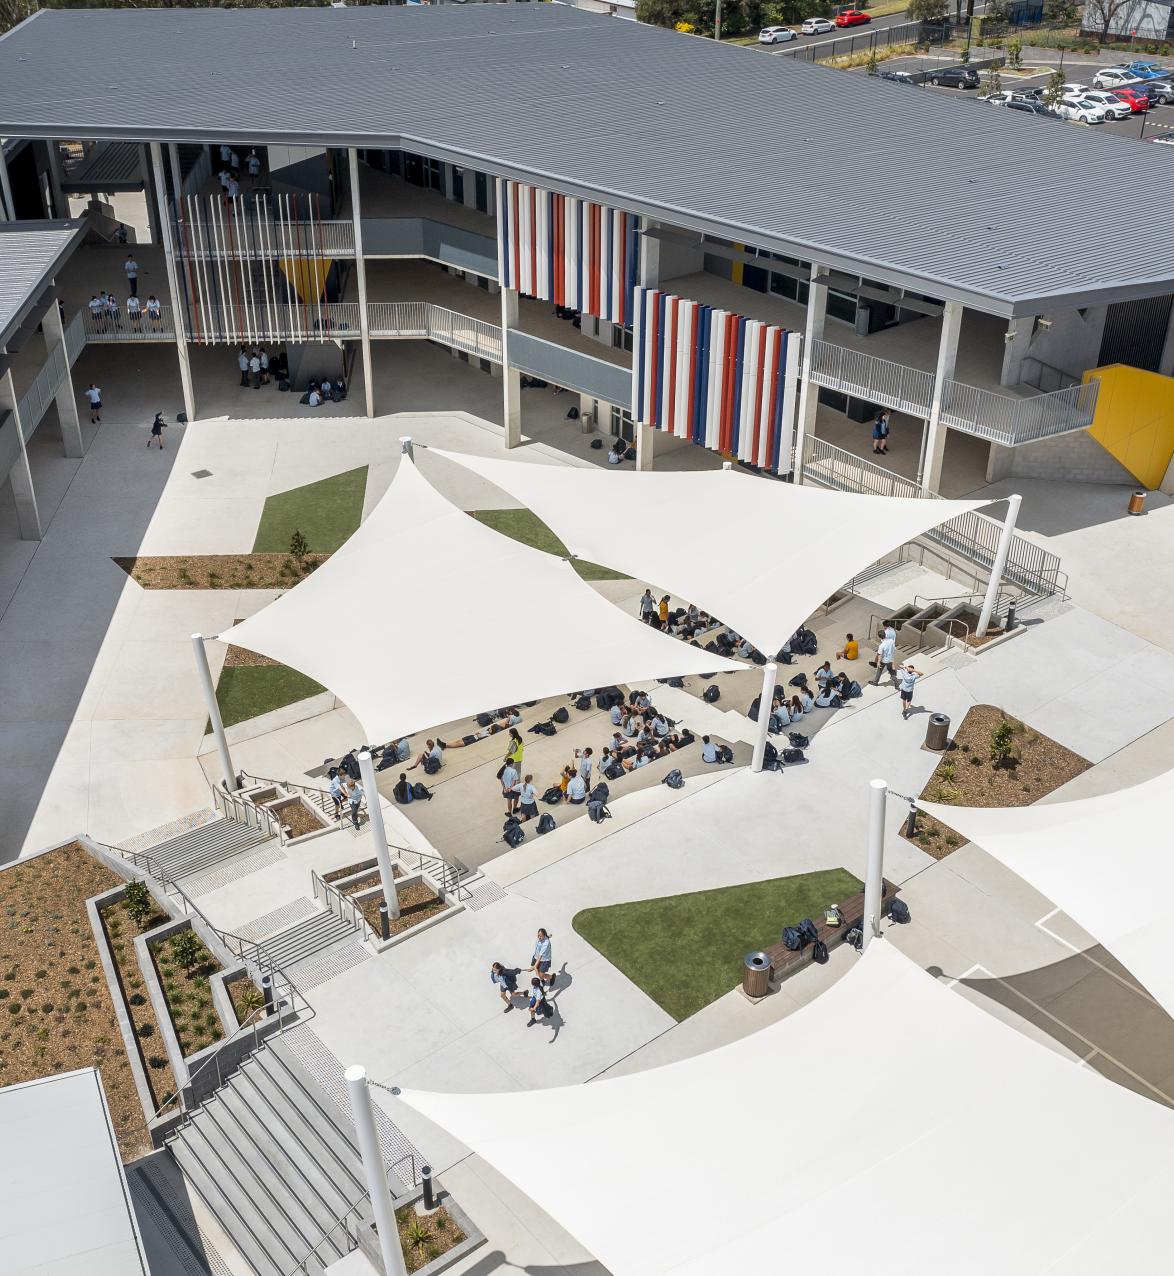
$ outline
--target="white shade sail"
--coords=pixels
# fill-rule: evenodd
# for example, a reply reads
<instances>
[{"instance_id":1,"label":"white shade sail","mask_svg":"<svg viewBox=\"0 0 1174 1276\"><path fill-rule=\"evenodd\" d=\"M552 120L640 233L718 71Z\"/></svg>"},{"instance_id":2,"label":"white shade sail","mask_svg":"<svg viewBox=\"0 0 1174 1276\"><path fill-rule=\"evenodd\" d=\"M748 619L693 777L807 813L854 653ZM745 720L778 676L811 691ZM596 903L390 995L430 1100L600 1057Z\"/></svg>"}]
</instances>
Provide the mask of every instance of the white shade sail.
<instances>
[{"instance_id":1,"label":"white shade sail","mask_svg":"<svg viewBox=\"0 0 1174 1276\"><path fill-rule=\"evenodd\" d=\"M1174 1186L1174 1114L1036 1043L936 981L885 942L874 942L852 971L802 1010L748 1038L683 1062L595 1084L526 1093L467 1095L404 1091L401 1099L446 1129L508 1177L617 1276L703 1276L858 1268L881 1276L1058 1273L1081 1276L1145 1264L1169 1244L1168 1197Z\"/></svg>"},{"instance_id":2,"label":"white shade sail","mask_svg":"<svg viewBox=\"0 0 1174 1276\"><path fill-rule=\"evenodd\" d=\"M1170 947L1174 924L1174 848L1171 843L1170 820L1174 807L1174 771L1168 771L1152 780L1104 795L1019 808L970 808L918 802L919 806L999 860L1051 900L1125 965L1172 1016L1174 1012L1174 960Z\"/></svg>"},{"instance_id":3,"label":"white shade sail","mask_svg":"<svg viewBox=\"0 0 1174 1276\"><path fill-rule=\"evenodd\" d=\"M486 710L584 688L746 667L668 636L618 609L580 579L571 564L488 529L441 497L405 456L386 494L351 538L317 570L259 613L219 635L220 640L260 653L299 670L328 687L348 706L374 744Z\"/></svg>"},{"instance_id":4,"label":"white shade sail","mask_svg":"<svg viewBox=\"0 0 1174 1276\"><path fill-rule=\"evenodd\" d=\"M935 526L986 503L851 494L769 480L734 469L699 472L632 472L508 461L429 449L472 470L521 502L549 525L575 555L622 571L679 595L716 616L770 656L838 589L884 555Z\"/></svg>"}]
</instances>

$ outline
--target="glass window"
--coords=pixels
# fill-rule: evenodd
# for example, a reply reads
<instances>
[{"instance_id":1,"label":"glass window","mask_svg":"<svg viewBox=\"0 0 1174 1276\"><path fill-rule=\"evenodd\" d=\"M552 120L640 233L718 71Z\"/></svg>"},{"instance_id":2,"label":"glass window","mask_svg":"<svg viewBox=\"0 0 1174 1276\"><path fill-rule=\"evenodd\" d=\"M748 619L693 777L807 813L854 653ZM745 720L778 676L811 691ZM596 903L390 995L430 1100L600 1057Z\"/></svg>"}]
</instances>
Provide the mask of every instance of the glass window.
<instances>
[{"instance_id":1,"label":"glass window","mask_svg":"<svg viewBox=\"0 0 1174 1276\"><path fill-rule=\"evenodd\" d=\"M827 299L827 315L845 322L854 324L856 319L857 301L855 296L829 289Z\"/></svg>"},{"instance_id":2,"label":"glass window","mask_svg":"<svg viewBox=\"0 0 1174 1276\"><path fill-rule=\"evenodd\" d=\"M464 199L464 170L454 164L452 172L453 179L452 190L452 197L455 202L463 203Z\"/></svg>"},{"instance_id":3,"label":"glass window","mask_svg":"<svg viewBox=\"0 0 1174 1276\"><path fill-rule=\"evenodd\" d=\"M612 347L631 352L633 348L633 340L632 329L630 325L612 324Z\"/></svg>"},{"instance_id":4,"label":"glass window","mask_svg":"<svg viewBox=\"0 0 1174 1276\"><path fill-rule=\"evenodd\" d=\"M612 405L610 415L610 426L612 435L622 438L628 442L635 442L635 427L633 418L629 410Z\"/></svg>"},{"instance_id":5,"label":"glass window","mask_svg":"<svg viewBox=\"0 0 1174 1276\"><path fill-rule=\"evenodd\" d=\"M433 158L422 158L424 176L423 185L437 192L443 192L443 173L441 161Z\"/></svg>"}]
</instances>

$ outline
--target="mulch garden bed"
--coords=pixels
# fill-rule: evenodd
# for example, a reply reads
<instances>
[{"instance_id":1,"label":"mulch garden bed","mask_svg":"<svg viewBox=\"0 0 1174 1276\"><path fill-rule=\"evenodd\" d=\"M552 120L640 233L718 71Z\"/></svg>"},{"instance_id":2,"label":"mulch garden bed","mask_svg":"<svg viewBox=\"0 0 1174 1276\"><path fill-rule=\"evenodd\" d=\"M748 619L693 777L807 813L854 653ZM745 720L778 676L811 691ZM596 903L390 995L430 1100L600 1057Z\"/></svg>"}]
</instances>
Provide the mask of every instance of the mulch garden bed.
<instances>
[{"instance_id":1,"label":"mulch garden bed","mask_svg":"<svg viewBox=\"0 0 1174 1276\"><path fill-rule=\"evenodd\" d=\"M401 1247L408 1273L415 1272L465 1240L465 1235L442 1205L430 1214L419 1214L413 1206L405 1206L395 1212Z\"/></svg>"},{"instance_id":2,"label":"mulch garden bed","mask_svg":"<svg viewBox=\"0 0 1174 1276\"><path fill-rule=\"evenodd\" d=\"M303 803L286 800L279 810L271 807L275 816L284 826L289 828L291 838L297 838L311 833L320 832L325 826L321 819Z\"/></svg>"},{"instance_id":3,"label":"mulch garden bed","mask_svg":"<svg viewBox=\"0 0 1174 1276\"><path fill-rule=\"evenodd\" d=\"M210 977L221 969L220 965L204 945L200 943L200 954L192 965L186 968L177 959L173 946L177 938L189 932L180 931L178 935L152 945L151 951L182 1054L186 1058L224 1038L223 1026L214 1006L209 981Z\"/></svg>"},{"instance_id":4,"label":"mulch garden bed","mask_svg":"<svg viewBox=\"0 0 1174 1276\"><path fill-rule=\"evenodd\" d=\"M330 556L325 553L308 553L299 561L287 553L258 553L260 554L116 557L112 560L145 589L163 590L288 588L296 584Z\"/></svg>"},{"instance_id":5,"label":"mulch garden bed","mask_svg":"<svg viewBox=\"0 0 1174 1276\"><path fill-rule=\"evenodd\" d=\"M978 705L970 709L953 735L952 744L919 795L927 800L950 805L977 807L1021 807L1030 805L1087 770L1092 763L994 706ZM941 860L965 841L952 829L928 814L919 813L912 841L933 858ZM1009 757L996 763L992 758L992 735L1004 722L1009 728Z\"/></svg>"},{"instance_id":6,"label":"mulch garden bed","mask_svg":"<svg viewBox=\"0 0 1174 1276\"><path fill-rule=\"evenodd\" d=\"M326 883L333 883L360 871L364 869L374 869L377 865L372 861L368 859L363 861L344 866L330 871L321 876Z\"/></svg>"},{"instance_id":7,"label":"mulch garden bed","mask_svg":"<svg viewBox=\"0 0 1174 1276\"><path fill-rule=\"evenodd\" d=\"M122 885L122 880L73 843L0 872L0 1082L9 1085L91 1065L98 1067L123 1158L129 1161L150 1150L143 1114L85 908L86 899ZM157 1102L171 1094L175 1084L165 1058L161 1068L146 1068ZM133 1023L156 1026L145 996L144 1005L131 1007Z\"/></svg>"},{"instance_id":8,"label":"mulch garden bed","mask_svg":"<svg viewBox=\"0 0 1174 1276\"><path fill-rule=\"evenodd\" d=\"M381 877L377 867L365 876L336 889L346 896L350 896L362 891L376 887L381 884ZM403 873L398 865L392 865L393 878L397 880L403 877Z\"/></svg>"},{"instance_id":9,"label":"mulch garden bed","mask_svg":"<svg viewBox=\"0 0 1174 1276\"><path fill-rule=\"evenodd\" d=\"M392 936L402 933L444 911L450 906L439 900L432 888L421 881L399 889L397 893L400 909L400 917L390 919L390 932ZM380 935L379 905L384 901L381 892L357 902L366 920L376 935Z\"/></svg>"},{"instance_id":10,"label":"mulch garden bed","mask_svg":"<svg viewBox=\"0 0 1174 1276\"><path fill-rule=\"evenodd\" d=\"M255 1021L257 1012L264 1004L264 995L248 975L241 975L233 979L225 981L225 987L231 999L239 1026L247 1021Z\"/></svg>"}]
</instances>

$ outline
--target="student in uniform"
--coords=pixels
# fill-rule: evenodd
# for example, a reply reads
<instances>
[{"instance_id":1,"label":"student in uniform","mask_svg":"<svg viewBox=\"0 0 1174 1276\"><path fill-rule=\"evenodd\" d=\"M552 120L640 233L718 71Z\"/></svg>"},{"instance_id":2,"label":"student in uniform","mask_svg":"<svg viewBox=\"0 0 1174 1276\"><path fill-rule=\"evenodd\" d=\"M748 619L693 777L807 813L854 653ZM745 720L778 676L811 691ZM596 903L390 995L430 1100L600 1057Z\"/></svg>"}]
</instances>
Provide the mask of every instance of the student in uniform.
<instances>
[{"instance_id":1,"label":"student in uniform","mask_svg":"<svg viewBox=\"0 0 1174 1276\"><path fill-rule=\"evenodd\" d=\"M249 371L251 379L251 384L253 389L259 389L261 384L261 364L258 352L254 349L251 354L249 360Z\"/></svg>"},{"instance_id":2,"label":"student in uniform","mask_svg":"<svg viewBox=\"0 0 1174 1276\"><path fill-rule=\"evenodd\" d=\"M426 759L431 758L439 762L443 765L443 750L437 741L430 738L426 740L426 748L417 759L408 769L414 769L422 765Z\"/></svg>"},{"instance_id":3,"label":"student in uniform","mask_svg":"<svg viewBox=\"0 0 1174 1276\"><path fill-rule=\"evenodd\" d=\"M261 347L258 352L258 356L260 365L260 376L261 384L265 385L269 384L269 357L265 348Z\"/></svg>"},{"instance_id":4,"label":"student in uniform","mask_svg":"<svg viewBox=\"0 0 1174 1276\"><path fill-rule=\"evenodd\" d=\"M153 327L159 327L161 320L161 306L157 297L153 294L148 297L146 304L146 310L147 316Z\"/></svg>"},{"instance_id":5,"label":"student in uniform","mask_svg":"<svg viewBox=\"0 0 1174 1276\"><path fill-rule=\"evenodd\" d=\"M124 266L130 295L137 296L138 282L139 266L132 254L128 254Z\"/></svg>"},{"instance_id":6,"label":"student in uniform","mask_svg":"<svg viewBox=\"0 0 1174 1276\"><path fill-rule=\"evenodd\" d=\"M160 412L155 414L151 429L150 436L148 440L148 449L151 445L152 441L156 442L160 451L163 450L163 439L162 432L167 425L163 418L163 414Z\"/></svg>"},{"instance_id":7,"label":"student in uniform","mask_svg":"<svg viewBox=\"0 0 1174 1276\"><path fill-rule=\"evenodd\" d=\"M911 711L915 684L922 675L920 671L916 670L912 662L907 662L897 675L901 711L903 720L907 719Z\"/></svg>"},{"instance_id":8,"label":"student in uniform","mask_svg":"<svg viewBox=\"0 0 1174 1276\"><path fill-rule=\"evenodd\" d=\"M132 293L127 300L127 313L133 330L137 331L141 331L140 319L141 317L141 303L136 294Z\"/></svg>"},{"instance_id":9,"label":"student in uniform","mask_svg":"<svg viewBox=\"0 0 1174 1276\"><path fill-rule=\"evenodd\" d=\"M101 419L100 414L102 409L101 392L99 388L92 382L85 392L90 405L91 419L91 424L100 423Z\"/></svg>"},{"instance_id":10,"label":"student in uniform","mask_svg":"<svg viewBox=\"0 0 1174 1276\"><path fill-rule=\"evenodd\" d=\"M522 822L538 816L537 802L538 798L537 789L534 783L532 774L527 774L520 783L514 786L514 790L517 796L519 817Z\"/></svg>"},{"instance_id":11,"label":"student in uniform","mask_svg":"<svg viewBox=\"0 0 1174 1276\"><path fill-rule=\"evenodd\" d=\"M854 638L852 633L847 633L843 649L836 652L835 659L854 660L858 659L859 653L859 644Z\"/></svg>"},{"instance_id":12,"label":"student in uniform","mask_svg":"<svg viewBox=\"0 0 1174 1276\"><path fill-rule=\"evenodd\" d=\"M513 998L518 995L516 975L513 971L508 970L499 962L493 962L491 969L491 982L498 988L499 994L505 1005L505 1013L513 1009Z\"/></svg>"},{"instance_id":13,"label":"student in uniform","mask_svg":"<svg viewBox=\"0 0 1174 1276\"><path fill-rule=\"evenodd\" d=\"M255 183L261 171L262 165L261 160L255 149L251 149L246 159L246 169L251 179Z\"/></svg>"},{"instance_id":14,"label":"student in uniform","mask_svg":"<svg viewBox=\"0 0 1174 1276\"><path fill-rule=\"evenodd\" d=\"M247 387L249 383L249 355L246 346L242 344L239 348L238 355L238 365L240 372L240 387Z\"/></svg>"},{"instance_id":15,"label":"student in uniform","mask_svg":"<svg viewBox=\"0 0 1174 1276\"><path fill-rule=\"evenodd\" d=\"M821 689L830 681L833 676L833 672L829 661L825 661L815 672L815 678Z\"/></svg>"},{"instance_id":16,"label":"student in uniform","mask_svg":"<svg viewBox=\"0 0 1174 1276\"><path fill-rule=\"evenodd\" d=\"M576 805L585 803L587 796L587 786L576 768L572 767L569 771L568 780L565 796L565 800L570 804Z\"/></svg>"},{"instance_id":17,"label":"student in uniform","mask_svg":"<svg viewBox=\"0 0 1174 1276\"><path fill-rule=\"evenodd\" d=\"M393 796L396 802L400 804L408 804L415 800L411 784L407 778L406 773L400 773L399 779L393 789Z\"/></svg>"},{"instance_id":18,"label":"student in uniform","mask_svg":"<svg viewBox=\"0 0 1174 1276\"><path fill-rule=\"evenodd\" d=\"M711 740L709 736L705 734L702 738L701 758L703 762L712 764L717 763L719 759L718 748Z\"/></svg>"},{"instance_id":19,"label":"student in uniform","mask_svg":"<svg viewBox=\"0 0 1174 1276\"><path fill-rule=\"evenodd\" d=\"M669 607L670 597L667 594L660 599L657 609L658 617L662 630L667 626L669 615Z\"/></svg>"},{"instance_id":20,"label":"student in uniform","mask_svg":"<svg viewBox=\"0 0 1174 1276\"><path fill-rule=\"evenodd\" d=\"M502 793L506 807L506 817L513 815L517 809L519 801L518 787L519 783L519 773L516 767L507 760L502 767L499 777Z\"/></svg>"},{"instance_id":21,"label":"student in uniform","mask_svg":"<svg viewBox=\"0 0 1174 1276\"><path fill-rule=\"evenodd\" d=\"M108 319L116 330L120 327L120 308L116 299L112 292L107 292L105 300L105 311Z\"/></svg>"},{"instance_id":22,"label":"student in uniform","mask_svg":"<svg viewBox=\"0 0 1174 1276\"><path fill-rule=\"evenodd\" d=\"M104 298L96 294L91 297L88 307L96 331L105 331L105 307Z\"/></svg>"}]
</instances>

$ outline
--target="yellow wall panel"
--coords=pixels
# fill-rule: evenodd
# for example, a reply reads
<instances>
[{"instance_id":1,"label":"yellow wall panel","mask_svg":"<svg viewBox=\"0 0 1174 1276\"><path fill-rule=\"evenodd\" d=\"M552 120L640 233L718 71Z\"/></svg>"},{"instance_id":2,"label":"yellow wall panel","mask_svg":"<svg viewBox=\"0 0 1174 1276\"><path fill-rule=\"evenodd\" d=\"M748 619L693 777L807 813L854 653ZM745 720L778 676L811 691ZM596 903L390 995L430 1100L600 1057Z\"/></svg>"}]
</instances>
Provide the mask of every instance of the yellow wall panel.
<instances>
[{"instance_id":1,"label":"yellow wall panel","mask_svg":"<svg viewBox=\"0 0 1174 1276\"><path fill-rule=\"evenodd\" d=\"M307 303L318 300L322 295L332 263L331 259L298 259L281 259L279 264L283 273L292 285L301 301Z\"/></svg>"},{"instance_id":2,"label":"yellow wall panel","mask_svg":"<svg viewBox=\"0 0 1174 1276\"><path fill-rule=\"evenodd\" d=\"M1143 485L1152 489L1160 487L1174 454L1174 379L1118 363L1095 369L1085 374L1085 382L1094 377L1100 380L1097 408L1090 434Z\"/></svg>"}]
</instances>

